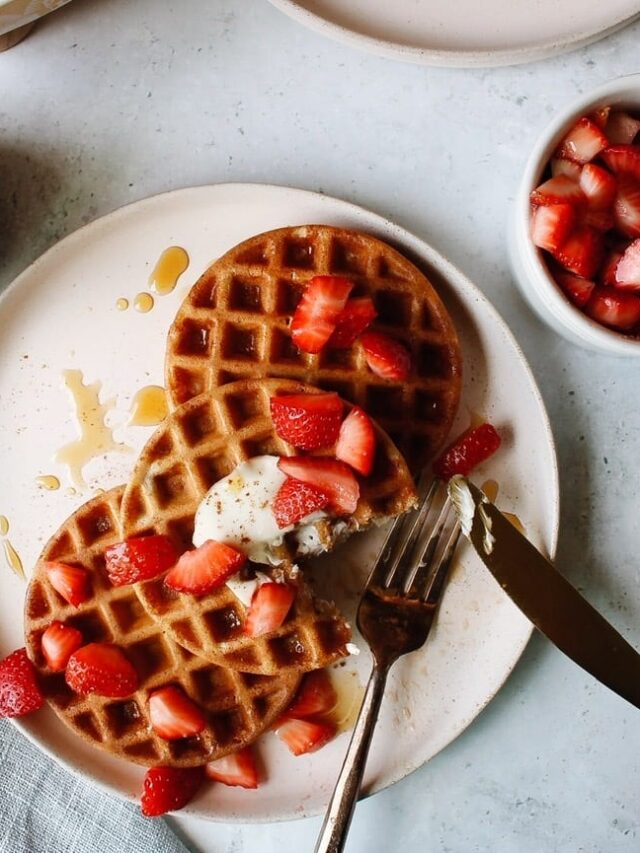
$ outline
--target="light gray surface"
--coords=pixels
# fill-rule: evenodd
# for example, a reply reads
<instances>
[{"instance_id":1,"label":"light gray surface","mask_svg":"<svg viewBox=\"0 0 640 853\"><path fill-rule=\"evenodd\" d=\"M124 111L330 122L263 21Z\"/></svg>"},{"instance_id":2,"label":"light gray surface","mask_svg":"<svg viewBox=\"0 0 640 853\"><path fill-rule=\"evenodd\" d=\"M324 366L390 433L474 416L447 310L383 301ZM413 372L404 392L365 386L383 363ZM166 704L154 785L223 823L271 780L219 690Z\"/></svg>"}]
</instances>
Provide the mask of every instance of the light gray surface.
<instances>
[{"instance_id":1,"label":"light gray surface","mask_svg":"<svg viewBox=\"0 0 640 853\"><path fill-rule=\"evenodd\" d=\"M584 352L558 338L531 315L512 283L506 256L505 228L520 173L536 134L553 113L576 94L614 76L637 71L640 23L580 52L519 68L473 71L418 68L350 51L297 26L263 0L197 0L168 4L145 0L77 0L44 20L25 42L0 57L0 213L5 220L0 251L0 287L5 285L48 246L83 223L135 199L180 186L235 180L288 184L341 196L388 216L432 243L473 279L500 310L528 355L548 406L558 445L564 503L558 564L631 642L640 647L640 536L637 471L640 447L637 365ZM640 849L640 718L637 713L536 636L504 690L461 738L411 778L359 806L347 851L362 851L534 853L548 852L631 853ZM261 827L228 827L179 819L180 826L206 853L311 851L320 820Z\"/></svg>"}]
</instances>

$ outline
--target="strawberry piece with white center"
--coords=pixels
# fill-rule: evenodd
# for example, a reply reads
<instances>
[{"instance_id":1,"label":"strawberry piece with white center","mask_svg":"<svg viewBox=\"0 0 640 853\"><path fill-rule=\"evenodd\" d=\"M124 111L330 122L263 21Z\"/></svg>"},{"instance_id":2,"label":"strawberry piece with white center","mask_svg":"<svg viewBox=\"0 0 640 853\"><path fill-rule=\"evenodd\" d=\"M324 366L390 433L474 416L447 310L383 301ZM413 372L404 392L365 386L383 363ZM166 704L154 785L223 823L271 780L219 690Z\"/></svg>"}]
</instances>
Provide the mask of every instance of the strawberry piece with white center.
<instances>
[{"instance_id":1,"label":"strawberry piece with white center","mask_svg":"<svg viewBox=\"0 0 640 853\"><path fill-rule=\"evenodd\" d=\"M296 595L296 591L290 584L269 582L260 585L254 594L249 608L246 615L244 630L245 634L251 637L257 637L277 630L284 622L290 610Z\"/></svg>"},{"instance_id":2,"label":"strawberry piece with white center","mask_svg":"<svg viewBox=\"0 0 640 853\"><path fill-rule=\"evenodd\" d=\"M640 324L640 297L612 288L604 288L596 287L589 301L585 307L585 313L593 319L602 324L621 331L629 331Z\"/></svg>"},{"instance_id":3,"label":"strawberry piece with white center","mask_svg":"<svg viewBox=\"0 0 640 853\"><path fill-rule=\"evenodd\" d=\"M552 178L562 174L575 182L579 181L581 169L581 165L565 158L553 158L550 163Z\"/></svg>"},{"instance_id":4,"label":"strawberry piece with white center","mask_svg":"<svg viewBox=\"0 0 640 853\"><path fill-rule=\"evenodd\" d=\"M621 250L615 249L611 249L605 256L604 260L601 267L598 278L601 284L607 286L616 286L617 281L616 276L616 272L618 263L623 254Z\"/></svg>"},{"instance_id":5,"label":"strawberry piece with white center","mask_svg":"<svg viewBox=\"0 0 640 853\"><path fill-rule=\"evenodd\" d=\"M553 255L560 264L568 270L579 276L590 279L597 273L604 254L604 246L602 234L594 229L587 226L583 226L574 230L569 237Z\"/></svg>"},{"instance_id":6,"label":"strawberry piece with white center","mask_svg":"<svg viewBox=\"0 0 640 853\"><path fill-rule=\"evenodd\" d=\"M259 777L257 764L253 751L249 746L241 750L212 761L205 765L205 773L208 778L232 787L241 787L247 789L257 789L259 785Z\"/></svg>"},{"instance_id":7,"label":"strawberry piece with white center","mask_svg":"<svg viewBox=\"0 0 640 853\"><path fill-rule=\"evenodd\" d=\"M298 691L291 704L284 713L284 717L300 719L323 716L330 713L336 706L338 699L337 693L327 671L323 669L313 671L304 676Z\"/></svg>"},{"instance_id":8,"label":"strawberry piece with white center","mask_svg":"<svg viewBox=\"0 0 640 853\"><path fill-rule=\"evenodd\" d=\"M313 513L324 509L329 503L329 496L320 489L312 485L293 478L287 477L275 497L273 507L273 512L279 528L283 529L296 524Z\"/></svg>"},{"instance_id":9,"label":"strawberry piece with white center","mask_svg":"<svg viewBox=\"0 0 640 853\"><path fill-rule=\"evenodd\" d=\"M605 128L605 131L611 145L614 146L621 144L625 145L633 143L640 130L640 120L623 111L615 111L611 113Z\"/></svg>"},{"instance_id":10,"label":"strawberry piece with white center","mask_svg":"<svg viewBox=\"0 0 640 853\"><path fill-rule=\"evenodd\" d=\"M163 535L150 535L142 537L132 538L108 547L105 552L105 568L110 581L113 586L122 586L153 578L166 571L174 565L178 559L178 553L170 539Z\"/></svg>"},{"instance_id":11,"label":"strawberry piece with white center","mask_svg":"<svg viewBox=\"0 0 640 853\"><path fill-rule=\"evenodd\" d=\"M376 447L376 437L374 428L371 420L365 412L355 405L341 426L335 451L335 455L337 459L347 463L359 473L365 477L369 475L373 467Z\"/></svg>"},{"instance_id":12,"label":"strawberry piece with white center","mask_svg":"<svg viewBox=\"0 0 640 853\"><path fill-rule=\"evenodd\" d=\"M602 154L602 158L606 164L612 171L618 175L623 174L628 174L640 181L640 146L636 146L628 144L608 147Z\"/></svg>"},{"instance_id":13,"label":"strawberry piece with white center","mask_svg":"<svg viewBox=\"0 0 640 853\"><path fill-rule=\"evenodd\" d=\"M203 767L191 767L181 768L160 766L151 768L147 771L144 778L143 791L141 798L141 810L143 815L147 817L155 817L173 811L181 809L191 801L199 789L205 777Z\"/></svg>"},{"instance_id":14,"label":"strawberry piece with white center","mask_svg":"<svg viewBox=\"0 0 640 853\"><path fill-rule=\"evenodd\" d=\"M588 117L582 117L566 135L561 142L555 156L568 159L581 164L585 164L594 158L609 145L609 140L600 127Z\"/></svg>"},{"instance_id":15,"label":"strawberry piece with white center","mask_svg":"<svg viewBox=\"0 0 640 853\"><path fill-rule=\"evenodd\" d=\"M44 703L44 698L38 685L35 669L30 661L24 648L19 648L0 661L0 718L11 718L25 715L41 708Z\"/></svg>"},{"instance_id":16,"label":"strawberry piece with white center","mask_svg":"<svg viewBox=\"0 0 640 853\"><path fill-rule=\"evenodd\" d=\"M586 201L584 194L580 188L578 181L571 178L564 174L560 174L546 181L531 192L530 197L530 201L534 206L556 204L570 204L576 206L584 205Z\"/></svg>"},{"instance_id":17,"label":"strawberry piece with white center","mask_svg":"<svg viewBox=\"0 0 640 853\"><path fill-rule=\"evenodd\" d=\"M614 206L614 214L615 224L618 230L628 237L640 237L640 180L626 174L620 174Z\"/></svg>"},{"instance_id":18,"label":"strawberry piece with white center","mask_svg":"<svg viewBox=\"0 0 640 853\"><path fill-rule=\"evenodd\" d=\"M581 189L587 198L589 205L596 209L600 210L608 208L612 206L616 194L617 184L616 178L612 174L596 164L588 163L582 169L580 174L579 183Z\"/></svg>"},{"instance_id":19,"label":"strawberry piece with white center","mask_svg":"<svg viewBox=\"0 0 640 853\"><path fill-rule=\"evenodd\" d=\"M138 688L139 678L133 665L118 646L110 644L93 643L82 647L71 655L66 668L65 679L69 687L79 695L95 694L112 698L122 698L130 695Z\"/></svg>"},{"instance_id":20,"label":"strawberry piece with white center","mask_svg":"<svg viewBox=\"0 0 640 853\"><path fill-rule=\"evenodd\" d=\"M298 756L318 750L333 738L336 733L336 726L329 722L288 718L280 723L277 729L277 735L287 746L294 756Z\"/></svg>"},{"instance_id":21,"label":"strawberry piece with white center","mask_svg":"<svg viewBox=\"0 0 640 853\"><path fill-rule=\"evenodd\" d=\"M581 308L588 302L596 283L591 280L585 279L567 272L559 271L553 274L556 281L572 303Z\"/></svg>"},{"instance_id":22,"label":"strawberry piece with white center","mask_svg":"<svg viewBox=\"0 0 640 853\"><path fill-rule=\"evenodd\" d=\"M360 338L363 348L366 362L370 369L377 375L385 379L394 380L403 380L409 377L412 365L410 353L403 344L385 334L377 332L365 332Z\"/></svg>"},{"instance_id":23,"label":"strawberry piece with white center","mask_svg":"<svg viewBox=\"0 0 640 853\"><path fill-rule=\"evenodd\" d=\"M311 450L331 447L335 444L343 417L343 404L336 392L322 394L303 394L275 396L270 399L270 410L275 429L279 436L297 448Z\"/></svg>"},{"instance_id":24,"label":"strawberry piece with white center","mask_svg":"<svg viewBox=\"0 0 640 853\"><path fill-rule=\"evenodd\" d=\"M196 735L203 731L206 726L206 719L198 705L189 698L180 687L169 685L153 692L149 697L149 717L153 730L161 737L167 740L174 740Z\"/></svg>"},{"instance_id":25,"label":"strawberry piece with white center","mask_svg":"<svg viewBox=\"0 0 640 853\"><path fill-rule=\"evenodd\" d=\"M354 284L346 279L333 276L316 276L310 280L294 313L291 325L291 333L294 344L303 352L318 353L325 345L334 331Z\"/></svg>"},{"instance_id":26,"label":"strawberry piece with white center","mask_svg":"<svg viewBox=\"0 0 640 853\"><path fill-rule=\"evenodd\" d=\"M177 563L165 576L164 583L172 589L196 595L202 595L221 586L245 564L246 555L226 544L212 540L207 540L197 548L183 553Z\"/></svg>"},{"instance_id":27,"label":"strawberry piece with white center","mask_svg":"<svg viewBox=\"0 0 640 853\"><path fill-rule=\"evenodd\" d=\"M327 344L328 348L347 348L351 347L360 334L366 329L377 316L377 312L372 299L368 297L350 298L338 318L336 326Z\"/></svg>"},{"instance_id":28,"label":"strawberry piece with white center","mask_svg":"<svg viewBox=\"0 0 640 853\"><path fill-rule=\"evenodd\" d=\"M328 508L337 515L352 515L356 510L360 493L360 488L358 482L349 465L344 462L326 457L280 457L279 468L288 476L316 487L326 494L329 499Z\"/></svg>"},{"instance_id":29,"label":"strawberry piece with white center","mask_svg":"<svg viewBox=\"0 0 640 853\"><path fill-rule=\"evenodd\" d=\"M615 286L621 289L636 290L640 290L640 239L637 239L628 245L624 253L621 257L615 269Z\"/></svg>"},{"instance_id":30,"label":"strawberry piece with white center","mask_svg":"<svg viewBox=\"0 0 640 853\"><path fill-rule=\"evenodd\" d=\"M66 602L76 607L90 598L90 582L89 573L83 568L59 562L46 562L45 567L46 575L51 585Z\"/></svg>"},{"instance_id":31,"label":"strawberry piece with white center","mask_svg":"<svg viewBox=\"0 0 640 853\"><path fill-rule=\"evenodd\" d=\"M567 238L576 220L576 215L574 207L568 204L555 204L536 207L532 209L531 226L531 237L534 244L540 248L552 252L557 251Z\"/></svg>"},{"instance_id":32,"label":"strawberry piece with white center","mask_svg":"<svg viewBox=\"0 0 640 853\"><path fill-rule=\"evenodd\" d=\"M52 671L56 672L64 670L72 654L82 646L83 638L80 631L59 621L55 621L43 632L41 639L41 649L48 666Z\"/></svg>"}]
</instances>

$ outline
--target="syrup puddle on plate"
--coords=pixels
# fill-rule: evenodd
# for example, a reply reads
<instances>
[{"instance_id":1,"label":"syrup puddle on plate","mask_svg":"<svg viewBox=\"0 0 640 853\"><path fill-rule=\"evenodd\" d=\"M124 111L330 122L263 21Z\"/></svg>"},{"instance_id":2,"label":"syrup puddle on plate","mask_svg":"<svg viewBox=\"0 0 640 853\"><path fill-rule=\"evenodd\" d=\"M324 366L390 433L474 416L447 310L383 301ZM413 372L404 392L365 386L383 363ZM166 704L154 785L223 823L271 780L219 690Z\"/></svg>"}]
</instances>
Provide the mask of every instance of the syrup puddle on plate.
<instances>
[{"instance_id":1,"label":"syrup puddle on plate","mask_svg":"<svg viewBox=\"0 0 640 853\"><path fill-rule=\"evenodd\" d=\"M171 246L163 251L155 265L149 279L149 286L161 295L166 295L172 292L175 288L179 278L188 268L190 260L186 250L178 246Z\"/></svg>"},{"instance_id":2,"label":"syrup puddle on plate","mask_svg":"<svg viewBox=\"0 0 640 853\"><path fill-rule=\"evenodd\" d=\"M129 425L136 426L154 426L160 424L166 417L168 413L168 407L165 390L162 386L149 385L142 388L135 394L131 404Z\"/></svg>"},{"instance_id":3,"label":"syrup puddle on plate","mask_svg":"<svg viewBox=\"0 0 640 853\"><path fill-rule=\"evenodd\" d=\"M116 308L120 311L124 311L128 309L130 304L128 299L124 297L119 297L116 301Z\"/></svg>"},{"instance_id":4,"label":"syrup puddle on plate","mask_svg":"<svg viewBox=\"0 0 640 853\"><path fill-rule=\"evenodd\" d=\"M137 294L134 300L134 309L140 313L147 313L153 309L155 303L153 297L150 293L142 292Z\"/></svg>"},{"instance_id":5,"label":"syrup puddle on plate","mask_svg":"<svg viewBox=\"0 0 640 853\"><path fill-rule=\"evenodd\" d=\"M497 481L490 479L481 484L481 489L491 503L495 503L499 493L499 485ZM520 518L516 514L508 512L501 511L504 517L521 533L526 536L527 534L526 529Z\"/></svg>"},{"instance_id":6,"label":"syrup puddle on plate","mask_svg":"<svg viewBox=\"0 0 640 853\"><path fill-rule=\"evenodd\" d=\"M10 541L6 538L10 529L9 519L5 515L0 515L0 534L3 538L2 544L4 553L5 561L7 565L16 575L22 579L26 578L22 561L17 551Z\"/></svg>"},{"instance_id":7,"label":"syrup puddle on plate","mask_svg":"<svg viewBox=\"0 0 640 853\"><path fill-rule=\"evenodd\" d=\"M326 717L336 725L337 734L352 729L356 721L363 701L365 689L359 680L358 673L352 670L347 670L343 668L333 668L328 671L337 695L337 703Z\"/></svg>"},{"instance_id":8,"label":"syrup puddle on plate","mask_svg":"<svg viewBox=\"0 0 640 853\"><path fill-rule=\"evenodd\" d=\"M43 475L36 477L37 485L49 491L54 491L59 489L61 484L59 478L54 475Z\"/></svg>"}]
</instances>

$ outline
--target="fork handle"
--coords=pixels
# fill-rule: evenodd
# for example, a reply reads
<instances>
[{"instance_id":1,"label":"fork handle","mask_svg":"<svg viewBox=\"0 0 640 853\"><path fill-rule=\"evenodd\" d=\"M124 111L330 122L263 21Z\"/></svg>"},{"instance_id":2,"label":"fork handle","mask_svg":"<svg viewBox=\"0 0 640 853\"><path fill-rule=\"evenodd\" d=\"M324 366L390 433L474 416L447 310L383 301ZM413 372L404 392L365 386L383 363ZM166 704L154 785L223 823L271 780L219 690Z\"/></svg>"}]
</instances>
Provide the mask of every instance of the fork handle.
<instances>
[{"instance_id":1,"label":"fork handle","mask_svg":"<svg viewBox=\"0 0 640 853\"><path fill-rule=\"evenodd\" d=\"M374 729L378 716L388 674L388 667L375 664L369 679L361 708L341 770L331 799L314 853L339 853L343 851L359 792Z\"/></svg>"}]
</instances>

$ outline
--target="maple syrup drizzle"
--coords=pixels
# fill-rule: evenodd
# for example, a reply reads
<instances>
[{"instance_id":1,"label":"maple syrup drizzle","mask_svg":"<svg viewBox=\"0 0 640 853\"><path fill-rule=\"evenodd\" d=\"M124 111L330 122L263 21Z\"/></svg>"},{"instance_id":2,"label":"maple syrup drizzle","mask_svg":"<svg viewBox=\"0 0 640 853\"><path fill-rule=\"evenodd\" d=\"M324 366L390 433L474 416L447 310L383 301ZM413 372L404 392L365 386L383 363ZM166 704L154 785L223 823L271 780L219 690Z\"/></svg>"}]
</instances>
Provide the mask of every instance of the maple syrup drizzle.
<instances>
[{"instance_id":1,"label":"maple syrup drizzle","mask_svg":"<svg viewBox=\"0 0 640 853\"><path fill-rule=\"evenodd\" d=\"M337 695L337 703L328 715L328 719L335 724L338 733L351 729L355 724L363 701L365 689L358 679L358 674L354 671L339 669L330 669L329 674Z\"/></svg>"},{"instance_id":2,"label":"maple syrup drizzle","mask_svg":"<svg viewBox=\"0 0 640 853\"><path fill-rule=\"evenodd\" d=\"M152 295L146 292L142 292L137 294L134 300L134 308L140 313L148 313L154 306L154 300Z\"/></svg>"},{"instance_id":3,"label":"maple syrup drizzle","mask_svg":"<svg viewBox=\"0 0 640 853\"><path fill-rule=\"evenodd\" d=\"M12 544L8 539L4 538L2 543L6 562L10 569L20 578L25 579L25 574L21 558ZM8 535L10 527L8 518L4 515L0 515L0 536L5 537Z\"/></svg>"},{"instance_id":4,"label":"maple syrup drizzle","mask_svg":"<svg viewBox=\"0 0 640 853\"><path fill-rule=\"evenodd\" d=\"M59 489L61 484L59 478L54 475L43 475L36 478L36 483L43 488L50 491L54 491Z\"/></svg>"},{"instance_id":5,"label":"maple syrup drizzle","mask_svg":"<svg viewBox=\"0 0 640 853\"><path fill-rule=\"evenodd\" d=\"M121 297L116 300L116 308L120 311L124 311L128 309L130 304L128 299L124 297Z\"/></svg>"},{"instance_id":6,"label":"maple syrup drizzle","mask_svg":"<svg viewBox=\"0 0 640 853\"><path fill-rule=\"evenodd\" d=\"M149 278L149 284L158 294L163 295L171 293L175 288L179 278L187 269L190 261L188 253L182 247L176 246L171 246L163 251L158 260Z\"/></svg>"},{"instance_id":7,"label":"maple syrup drizzle","mask_svg":"<svg viewBox=\"0 0 640 853\"><path fill-rule=\"evenodd\" d=\"M6 516L0 514L0 536L6 536L9 531L9 521Z\"/></svg>"},{"instance_id":8,"label":"maple syrup drizzle","mask_svg":"<svg viewBox=\"0 0 640 853\"><path fill-rule=\"evenodd\" d=\"M74 485L82 489L88 487L83 475L84 466L96 457L110 452L125 453L131 450L128 446L114 439L112 429L105 424L105 417L115 406L115 398L100 403L101 382L97 381L91 384L84 385L82 372L78 370L65 370L63 374L65 385L71 394L80 435L77 439L61 448L55 455L55 461L67 466L70 478Z\"/></svg>"},{"instance_id":9,"label":"maple syrup drizzle","mask_svg":"<svg viewBox=\"0 0 640 853\"><path fill-rule=\"evenodd\" d=\"M502 513L506 519L521 533L526 536L527 534L526 528L518 516L515 514L507 512Z\"/></svg>"},{"instance_id":10,"label":"maple syrup drizzle","mask_svg":"<svg viewBox=\"0 0 640 853\"><path fill-rule=\"evenodd\" d=\"M131 404L129 425L138 426L153 426L161 423L166 417L168 413L168 408L165 390L162 386L149 385L142 388L136 393Z\"/></svg>"},{"instance_id":11,"label":"maple syrup drizzle","mask_svg":"<svg viewBox=\"0 0 640 853\"><path fill-rule=\"evenodd\" d=\"M494 480L489 479L482 484L481 489L490 501L494 504L499 492L499 484ZM520 519L516 514L508 512L503 512L504 517L521 533L526 536L526 528Z\"/></svg>"}]
</instances>

